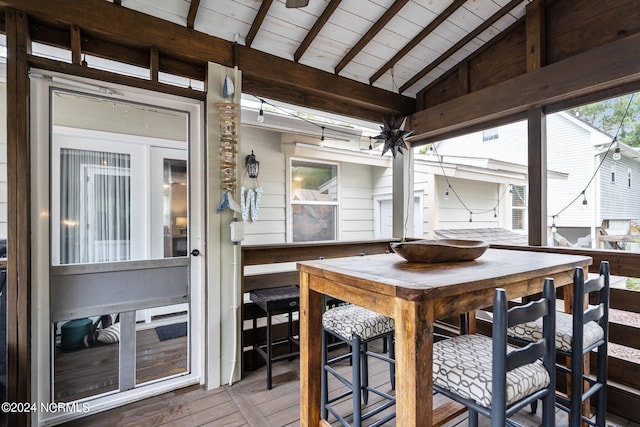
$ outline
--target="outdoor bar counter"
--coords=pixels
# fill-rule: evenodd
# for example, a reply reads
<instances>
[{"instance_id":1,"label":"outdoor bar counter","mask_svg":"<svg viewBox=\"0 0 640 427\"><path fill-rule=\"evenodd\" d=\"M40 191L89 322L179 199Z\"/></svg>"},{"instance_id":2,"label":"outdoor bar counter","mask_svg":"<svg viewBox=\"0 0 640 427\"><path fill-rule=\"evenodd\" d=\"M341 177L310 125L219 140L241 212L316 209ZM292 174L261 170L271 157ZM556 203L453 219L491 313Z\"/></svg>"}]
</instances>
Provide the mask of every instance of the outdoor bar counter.
<instances>
[{"instance_id":1,"label":"outdoor bar counter","mask_svg":"<svg viewBox=\"0 0 640 427\"><path fill-rule=\"evenodd\" d=\"M432 375L432 350L434 321L491 306L496 287L505 288L509 299L541 293L544 278L554 278L556 287L571 285L574 267L587 268L592 262L591 257L515 250L489 249L474 261L439 263L409 263L395 253L299 262L300 280L300 334L301 340L300 399L301 423L302 427L330 426L320 415L321 375L321 338L324 294L383 314L395 320L396 360L396 425L405 427L437 425L449 418L448 409L433 408Z\"/></svg>"}]
</instances>

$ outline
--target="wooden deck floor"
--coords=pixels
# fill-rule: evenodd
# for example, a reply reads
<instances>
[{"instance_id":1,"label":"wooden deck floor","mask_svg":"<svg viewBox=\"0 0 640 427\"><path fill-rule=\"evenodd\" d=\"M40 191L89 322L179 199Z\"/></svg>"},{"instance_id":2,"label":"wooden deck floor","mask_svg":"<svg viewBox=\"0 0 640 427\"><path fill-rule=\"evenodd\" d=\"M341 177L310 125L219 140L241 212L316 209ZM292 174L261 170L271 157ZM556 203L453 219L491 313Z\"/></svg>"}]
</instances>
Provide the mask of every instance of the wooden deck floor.
<instances>
[{"instance_id":1,"label":"wooden deck floor","mask_svg":"<svg viewBox=\"0 0 640 427\"><path fill-rule=\"evenodd\" d=\"M115 409L63 424L70 427L102 427L125 426L147 427L168 426L182 427L211 426L290 427L299 426L299 364L297 359L291 362L283 361L274 364L273 390L266 390L266 371L264 367L252 372L248 372L242 380L230 386L225 386L208 392L197 385L150 398ZM370 368L372 383L379 384L388 382L388 368L381 362L372 360ZM526 426L540 426L540 416L522 411L513 417ZM614 427L640 427L619 417L609 416L607 425ZM446 423L444 427L462 427L468 425L465 413ZM556 425L560 427L568 426L565 413L557 412ZM488 419L480 416L480 427L487 427L491 424ZM375 404L378 399L371 397L370 405ZM337 387L337 383L331 382L331 388ZM395 426L395 420L385 425ZM348 413L349 403L345 403L345 409ZM339 424L333 421L334 427ZM340 369L350 369L346 366Z\"/></svg>"}]
</instances>

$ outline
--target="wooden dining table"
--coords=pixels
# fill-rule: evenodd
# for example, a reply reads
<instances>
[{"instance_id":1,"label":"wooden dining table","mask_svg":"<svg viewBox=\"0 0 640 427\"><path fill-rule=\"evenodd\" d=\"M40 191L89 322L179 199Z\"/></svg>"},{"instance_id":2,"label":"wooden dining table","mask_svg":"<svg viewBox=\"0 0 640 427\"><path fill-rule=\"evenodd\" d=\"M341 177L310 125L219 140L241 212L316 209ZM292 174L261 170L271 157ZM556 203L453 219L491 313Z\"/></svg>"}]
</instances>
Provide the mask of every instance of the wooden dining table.
<instances>
[{"instance_id":1,"label":"wooden dining table","mask_svg":"<svg viewBox=\"0 0 640 427\"><path fill-rule=\"evenodd\" d=\"M364 307L395 319L396 392L396 425L404 427L438 425L450 418L447 406L434 408L432 369L432 353L434 321L473 311L492 305L495 288L505 288L509 299L528 296L541 292L544 278L554 278L556 287L571 285L574 267L587 268L592 262L591 257L585 256L490 248L480 257L472 261L437 263L410 263L394 253L298 262L297 266L300 273L300 418L302 427L330 426L328 422L321 419L320 409L321 383L321 343L323 304L323 294Z\"/></svg>"}]
</instances>

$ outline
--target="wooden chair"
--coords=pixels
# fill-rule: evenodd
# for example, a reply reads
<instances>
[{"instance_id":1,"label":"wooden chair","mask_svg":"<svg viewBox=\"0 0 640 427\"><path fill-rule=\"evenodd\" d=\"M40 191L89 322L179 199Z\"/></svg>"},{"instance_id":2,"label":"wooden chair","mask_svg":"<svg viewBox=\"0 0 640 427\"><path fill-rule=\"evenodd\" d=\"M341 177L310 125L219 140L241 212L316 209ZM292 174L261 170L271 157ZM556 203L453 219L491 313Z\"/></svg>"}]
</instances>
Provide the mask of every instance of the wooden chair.
<instances>
[{"instance_id":1,"label":"wooden chair","mask_svg":"<svg viewBox=\"0 0 640 427\"><path fill-rule=\"evenodd\" d=\"M360 427L363 421L395 405L395 397L369 385L368 376L368 357L373 357L389 363L391 388L395 389L395 369L393 336L394 332L394 320L356 305L348 304L337 306L326 311L323 315L322 355L321 408L322 417L327 420L330 412L344 427ZM337 410L333 404L343 400L348 395L352 396L353 417L352 424L348 423L344 415ZM349 345L350 351L329 359L328 355L329 337L333 337L338 341ZM387 341L389 348L389 356L369 351L367 343L381 338ZM328 382L329 374L336 378L346 387L345 391L329 398ZM384 398L383 403L378 405L363 414L362 403L367 404L369 391ZM351 358L351 376L350 380L338 372L332 365ZM370 425L371 427L380 426L395 417L395 411Z\"/></svg>"},{"instance_id":2,"label":"wooden chair","mask_svg":"<svg viewBox=\"0 0 640 427\"><path fill-rule=\"evenodd\" d=\"M556 395L556 406L570 415L570 427L579 427L582 421L595 426L602 427L606 425L608 334L610 278L610 269L608 261L603 261L600 265L598 277L585 281L583 268L576 268L573 277L573 314L557 312L556 342L557 354L571 358L570 367L558 363L557 370L570 375L569 397L561 394ZM536 341L541 335L541 326L538 321L512 328L508 331L509 336L521 343ZM585 375L583 362L585 355L588 355L597 348L596 378ZM595 422L582 415L582 405L593 396L597 397L596 416ZM590 294L596 295L595 304L587 307ZM584 390L585 381L590 386ZM535 402L531 409L535 413ZM574 343L583 343L575 346Z\"/></svg>"},{"instance_id":3,"label":"wooden chair","mask_svg":"<svg viewBox=\"0 0 640 427\"><path fill-rule=\"evenodd\" d=\"M434 390L466 406L469 411L469 426L477 426L479 413L491 418L492 427L515 426L520 425L507 418L536 399L543 399L542 426L554 426L555 380L555 343L554 339L555 321L555 291L553 279L545 279L543 297L526 305L508 308L505 289L497 289L494 296L492 338L477 334L463 335L434 343L433 352ZM511 326L532 321L542 317L543 325L543 335L541 339L524 347L518 348L507 344L507 329Z\"/></svg>"}]
</instances>

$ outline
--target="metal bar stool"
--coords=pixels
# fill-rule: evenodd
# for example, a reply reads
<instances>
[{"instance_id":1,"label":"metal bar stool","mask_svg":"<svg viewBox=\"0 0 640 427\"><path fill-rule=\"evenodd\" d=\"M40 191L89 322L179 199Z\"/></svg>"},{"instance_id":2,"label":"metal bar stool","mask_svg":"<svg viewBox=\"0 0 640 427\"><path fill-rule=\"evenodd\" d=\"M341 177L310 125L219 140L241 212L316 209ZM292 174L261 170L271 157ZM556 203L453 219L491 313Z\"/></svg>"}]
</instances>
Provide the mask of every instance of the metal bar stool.
<instances>
[{"instance_id":1,"label":"metal bar stool","mask_svg":"<svg viewBox=\"0 0 640 427\"><path fill-rule=\"evenodd\" d=\"M368 357L373 357L389 363L390 367L390 374L391 390L395 389L395 368L393 336L394 332L394 320L356 305L348 304L339 306L327 310L323 315L322 356L321 409L322 417L327 420L330 412L344 427L360 427L363 421L395 405L395 397L369 385L368 376ZM340 401L351 394L353 409L353 417L352 424L348 423L343 415L339 413L333 404ZM350 346L350 351L329 359L328 354L329 336ZM367 343L381 338L389 344L389 357L368 350ZM330 398L328 388L328 373L345 385L347 390ZM351 362L351 376L350 380L339 373L332 365L349 358ZM367 404L369 391L385 399L382 404L378 404L367 412L363 414L362 403ZM395 417L395 411L370 425L379 426Z\"/></svg>"},{"instance_id":2,"label":"metal bar stool","mask_svg":"<svg viewBox=\"0 0 640 427\"><path fill-rule=\"evenodd\" d=\"M272 389L272 363L278 361L286 359L291 360L299 355L299 340L294 336L292 314L299 310L299 288L296 286L283 286L285 287L270 288L255 290L250 292L250 300L266 314L267 321L266 332L266 342L262 343L258 343L257 330L257 313L254 309L253 318L253 351L265 360L267 367L267 389ZM287 313L288 319L288 325L287 336L273 340L272 315ZM288 353L273 356L273 347L284 343L288 344ZM294 345L298 350L294 352Z\"/></svg>"}]
</instances>

